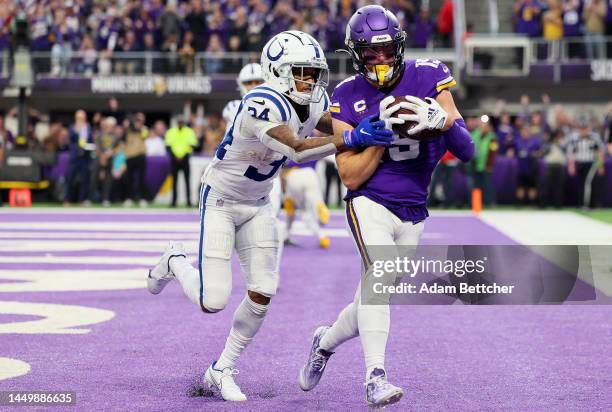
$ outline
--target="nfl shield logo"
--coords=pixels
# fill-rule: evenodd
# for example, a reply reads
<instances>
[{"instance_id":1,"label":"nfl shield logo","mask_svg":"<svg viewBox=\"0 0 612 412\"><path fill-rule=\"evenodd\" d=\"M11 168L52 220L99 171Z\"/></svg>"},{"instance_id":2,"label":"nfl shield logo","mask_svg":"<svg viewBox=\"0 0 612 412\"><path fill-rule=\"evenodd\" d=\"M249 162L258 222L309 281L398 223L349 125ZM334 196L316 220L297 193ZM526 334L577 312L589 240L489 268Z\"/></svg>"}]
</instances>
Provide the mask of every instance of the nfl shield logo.
<instances>
[{"instance_id":1,"label":"nfl shield logo","mask_svg":"<svg viewBox=\"0 0 612 412\"><path fill-rule=\"evenodd\" d=\"M222 207L224 203L223 199L218 199L216 202L216 206L218 207Z\"/></svg>"}]
</instances>

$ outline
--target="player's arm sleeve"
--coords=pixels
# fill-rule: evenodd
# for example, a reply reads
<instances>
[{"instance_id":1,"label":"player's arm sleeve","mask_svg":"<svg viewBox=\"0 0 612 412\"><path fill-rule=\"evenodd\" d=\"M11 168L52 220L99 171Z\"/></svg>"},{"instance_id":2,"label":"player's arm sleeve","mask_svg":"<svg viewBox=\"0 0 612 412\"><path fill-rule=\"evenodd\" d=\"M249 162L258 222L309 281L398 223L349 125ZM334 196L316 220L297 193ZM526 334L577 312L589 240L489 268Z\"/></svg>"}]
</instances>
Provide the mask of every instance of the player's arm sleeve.
<instances>
[{"instance_id":1,"label":"player's arm sleeve","mask_svg":"<svg viewBox=\"0 0 612 412\"><path fill-rule=\"evenodd\" d=\"M268 130L265 136L261 138L262 143L269 148L282 154L294 162L300 163L318 160L333 154L337 153L337 146L332 142L333 137L315 137L305 140L299 140L292 129L286 125L281 125Z\"/></svg>"},{"instance_id":2,"label":"player's arm sleeve","mask_svg":"<svg viewBox=\"0 0 612 412\"><path fill-rule=\"evenodd\" d=\"M291 113L289 107L285 107L283 102L257 95L246 100L243 109L247 111L243 115L242 130L249 134L254 135L267 147L282 154L291 160L299 163L308 161L317 160L337 152L336 145L328 138L312 138L305 141L298 139L295 133L288 125Z\"/></svg>"},{"instance_id":3,"label":"player's arm sleeve","mask_svg":"<svg viewBox=\"0 0 612 412\"><path fill-rule=\"evenodd\" d=\"M453 126L442 134L447 148L454 156L464 162L468 162L473 158L475 150L474 143L468 131L465 123L463 119L459 119L454 122Z\"/></svg>"}]
</instances>

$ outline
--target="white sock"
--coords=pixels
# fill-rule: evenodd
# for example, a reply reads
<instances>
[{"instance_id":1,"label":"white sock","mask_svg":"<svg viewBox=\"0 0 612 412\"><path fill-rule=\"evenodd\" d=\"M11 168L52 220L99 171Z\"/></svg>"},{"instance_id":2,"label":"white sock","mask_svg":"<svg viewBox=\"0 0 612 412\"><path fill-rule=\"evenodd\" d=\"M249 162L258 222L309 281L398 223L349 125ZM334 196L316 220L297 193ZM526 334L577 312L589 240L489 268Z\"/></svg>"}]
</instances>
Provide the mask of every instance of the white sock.
<instances>
[{"instance_id":1,"label":"white sock","mask_svg":"<svg viewBox=\"0 0 612 412\"><path fill-rule=\"evenodd\" d=\"M357 319L357 304L352 302L342 310L333 325L327 331L321 340L318 346L327 351L332 352L342 343L359 335Z\"/></svg>"},{"instance_id":2,"label":"white sock","mask_svg":"<svg viewBox=\"0 0 612 412\"><path fill-rule=\"evenodd\" d=\"M200 287L199 271L191 265L191 263L184 257L178 256L170 258L170 268L180 283L186 295L194 304L199 305Z\"/></svg>"},{"instance_id":3,"label":"white sock","mask_svg":"<svg viewBox=\"0 0 612 412\"><path fill-rule=\"evenodd\" d=\"M267 305L263 305L253 302L247 295L240 304L234 313L233 324L226 342L225 347L216 364L216 369L233 368L241 354L249 344L260 328L267 312Z\"/></svg>"},{"instance_id":4,"label":"white sock","mask_svg":"<svg viewBox=\"0 0 612 412\"><path fill-rule=\"evenodd\" d=\"M363 349L366 367L366 379L368 379L371 372L374 368L379 368L384 370L385 352L390 324L390 309L388 305L359 305L358 312L358 326Z\"/></svg>"}]
</instances>

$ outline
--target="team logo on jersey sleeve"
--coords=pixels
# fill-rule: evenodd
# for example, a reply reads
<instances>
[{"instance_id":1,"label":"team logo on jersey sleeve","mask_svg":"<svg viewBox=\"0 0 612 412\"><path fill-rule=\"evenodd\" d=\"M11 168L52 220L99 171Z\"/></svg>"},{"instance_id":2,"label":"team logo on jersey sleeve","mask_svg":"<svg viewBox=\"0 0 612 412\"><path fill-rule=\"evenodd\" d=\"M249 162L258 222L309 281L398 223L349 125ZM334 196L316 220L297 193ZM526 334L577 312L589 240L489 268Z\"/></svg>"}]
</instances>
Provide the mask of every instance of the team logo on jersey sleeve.
<instances>
[{"instance_id":1,"label":"team logo on jersey sleeve","mask_svg":"<svg viewBox=\"0 0 612 412\"><path fill-rule=\"evenodd\" d=\"M340 106L339 102L333 102L330 106L329 111L332 113L341 113Z\"/></svg>"}]
</instances>

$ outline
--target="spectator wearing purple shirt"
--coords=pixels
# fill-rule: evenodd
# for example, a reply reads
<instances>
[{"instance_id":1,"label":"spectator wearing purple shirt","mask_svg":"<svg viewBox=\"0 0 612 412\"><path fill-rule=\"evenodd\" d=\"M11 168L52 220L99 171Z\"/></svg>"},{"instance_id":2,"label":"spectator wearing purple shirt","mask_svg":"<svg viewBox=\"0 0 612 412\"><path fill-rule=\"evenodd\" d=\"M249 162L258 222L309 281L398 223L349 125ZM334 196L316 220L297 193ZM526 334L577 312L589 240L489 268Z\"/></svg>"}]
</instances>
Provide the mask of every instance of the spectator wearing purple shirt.
<instances>
[{"instance_id":1,"label":"spectator wearing purple shirt","mask_svg":"<svg viewBox=\"0 0 612 412\"><path fill-rule=\"evenodd\" d=\"M295 18L295 12L289 3L278 1L272 11L266 19L268 33L272 36L278 33L288 30L291 25L292 25Z\"/></svg>"},{"instance_id":2,"label":"spectator wearing purple shirt","mask_svg":"<svg viewBox=\"0 0 612 412\"><path fill-rule=\"evenodd\" d=\"M579 58L584 56L584 48L582 42L573 38L582 36L583 32L581 14L582 16L582 4L581 0L564 0L563 5L563 31L565 39L569 39L568 50L568 58Z\"/></svg>"},{"instance_id":3,"label":"spectator wearing purple shirt","mask_svg":"<svg viewBox=\"0 0 612 412\"><path fill-rule=\"evenodd\" d=\"M550 128L543 117L542 112L536 111L531 114L530 121L530 130L532 136L537 136L541 141L545 135L550 133Z\"/></svg>"},{"instance_id":4,"label":"spectator wearing purple shirt","mask_svg":"<svg viewBox=\"0 0 612 412\"><path fill-rule=\"evenodd\" d=\"M541 8L536 0L518 0L514 6L515 30L516 33L523 34L529 37L537 37L541 35L542 30L542 26L540 17L541 13Z\"/></svg>"},{"instance_id":5,"label":"spectator wearing purple shirt","mask_svg":"<svg viewBox=\"0 0 612 412\"><path fill-rule=\"evenodd\" d=\"M139 44L144 45L144 40L147 33L155 33L155 23L149 16L149 14L146 8L141 8L138 15L133 22L133 29L136 35L137 41Z\"/></svg>"},{"instance_id":6,"label":"spectator wearing purple shirt","mask_svg":"<svg viewBox=\"0 0 612 412\"><path fill-rule=\"evenodd\" d=\"M264 0L251 0L250 4L252 8L249 14L248 19L249 23L248 28L247 46L246 51L261 52L261 51L267 40L267 34L265 31L265 18L269 12L269 8L267 4ZM298 14L298 16L303 16L302 14Z\"/></svg>"},{"instance_id":7,"label":"spectator wearing purple shirt","mask_svg":"<svg viewBox=\"0 0 612 412\"><path fill-rule=\"evenodd\" d=\"M506 146L506 150L510 156L514 156L515 145L516 141L518 141L521 137L521 132L524 127L528 127L527 122L527 118L525 114L521 114L516 117L514 121L514 125L513 138L507 140L508 144Z\"/></svg>"},{"instance_id":8,"label":"spectator wearing purple shirt","mask_svg":"<svg viewBox=\"0 0 612 412\"><path fill-rule=\"evenodd\" d=\"M337 41L338 35L336 31L336 27L329 19L329 12L325 9L321 9L320 12L315 15L311 31L312 35L318 40L322 48L326 51L332 52L337 49Z\"/></svg>"},{"instance_id":9,"label":"spectator wearing purple shirt","mask_svg":"<svg viewBox=\"0 0 612 412\"><path fill-rule=\"evenodd\" d=\"M8 10L0 10L0 51L7 49L9 45L9 23L7 18Z\"/></svg>"},{"instance_id":10,"label":"spectator wearing purple shirt","mask_svg":"<svg viewBox=\"0 0 612 412\"><path fill-rule=\"evenodd\" d=\"M429 9L426 7L421 7L420 13L416 17L413 25L412 26L412 34L411 38L412 42L411 47L416 48L426 48L428 44L431 39L434 28L434 22L429 13Z\"/></svg>"},{"instance_id":11,"label":"spectator wearing purple shirt","mask_svg":"<svg viewBox=\"0 0 612 412\"><path fill-rule=\"evenodd\" d=\"M220 4L217 3L211 6L211 12L209 12L208 21L208 40L207 47L211 40L214 35L218 36L222 43L225 44L229 36L230 27L229 23L224 15Z\"/></svg>"},{"instance_id":12,"label":"spectator wearing purple shirt","mask_svg":"<svg viewBox=\"0 0 612 412\"><path fill-rule=\"evenodd\" d=\"M498 124L496 128L496 133L498 137L499 147L499 154L505 154L508 147L512 146L515 136L515 129L512 123L510 115L506 112L501 114Z\"/></svg>"},{"instance_id":13,"label":"spectator wearing purple shirt","mask_svg":"<svg viewBox=\"0 0 612 412\"><path fill-rule=\"evenodd\" d=\"M246 0L227 0L223 5L223 10L225 15L232 19L237 9L241 7L245 7L248 8L248 1Z\"/></svg>"},{"instance_id":14,"label":"spectator wearing purple shirt","mask_svg":"<svg viewBox=\"0 0 612 412\"><path fill-rule=\"evenodd\" d=\"M164 11L164 6L162 2L162 0L152 0L149 9L149 16L152 20L156 22L163 13Z\"/></svg>"},{"instance_id":15,"label":"spectator wearing purple shirt","mask_svg":"<svg viewBox=\"0 0 612 412\"><path fill-rule=\"evenodd\" d=\"M97 35L97 50L112 50L115 48L118 38L119 22L115 19L116 11L114 8L110 8L107 12L106 18L102 21L98 30Z\"/></svg>"},{"instance_id":16,"label":"spectator wearing purple shirt","mask_svg":"<svg viewBox=\"0 0 612 412\"><path fill-rule=\"evenodd\" d=\"M541 151L542 145L539 137L532 134L529 127L526 126L521 129L521 137L515 141L514 148L517 160L517 185L516 196L518 201L526 205L534 203L537 197L538 166L539 166L538 160L541 155Z\"/></svg>"},{"instance_id":17,"label":"spectator wearing purple shirt","mask_svg":"<svg viewBox=\"0 0 612 412\"><path fill-rule=\"evenodd\" d=\"M46 51L50 50L51 45L49 41L49 28L50 22L47 13L42 5L37 5L35 13L30 22L31 50L34 51Z\"/></svg>"}]
</instances>

